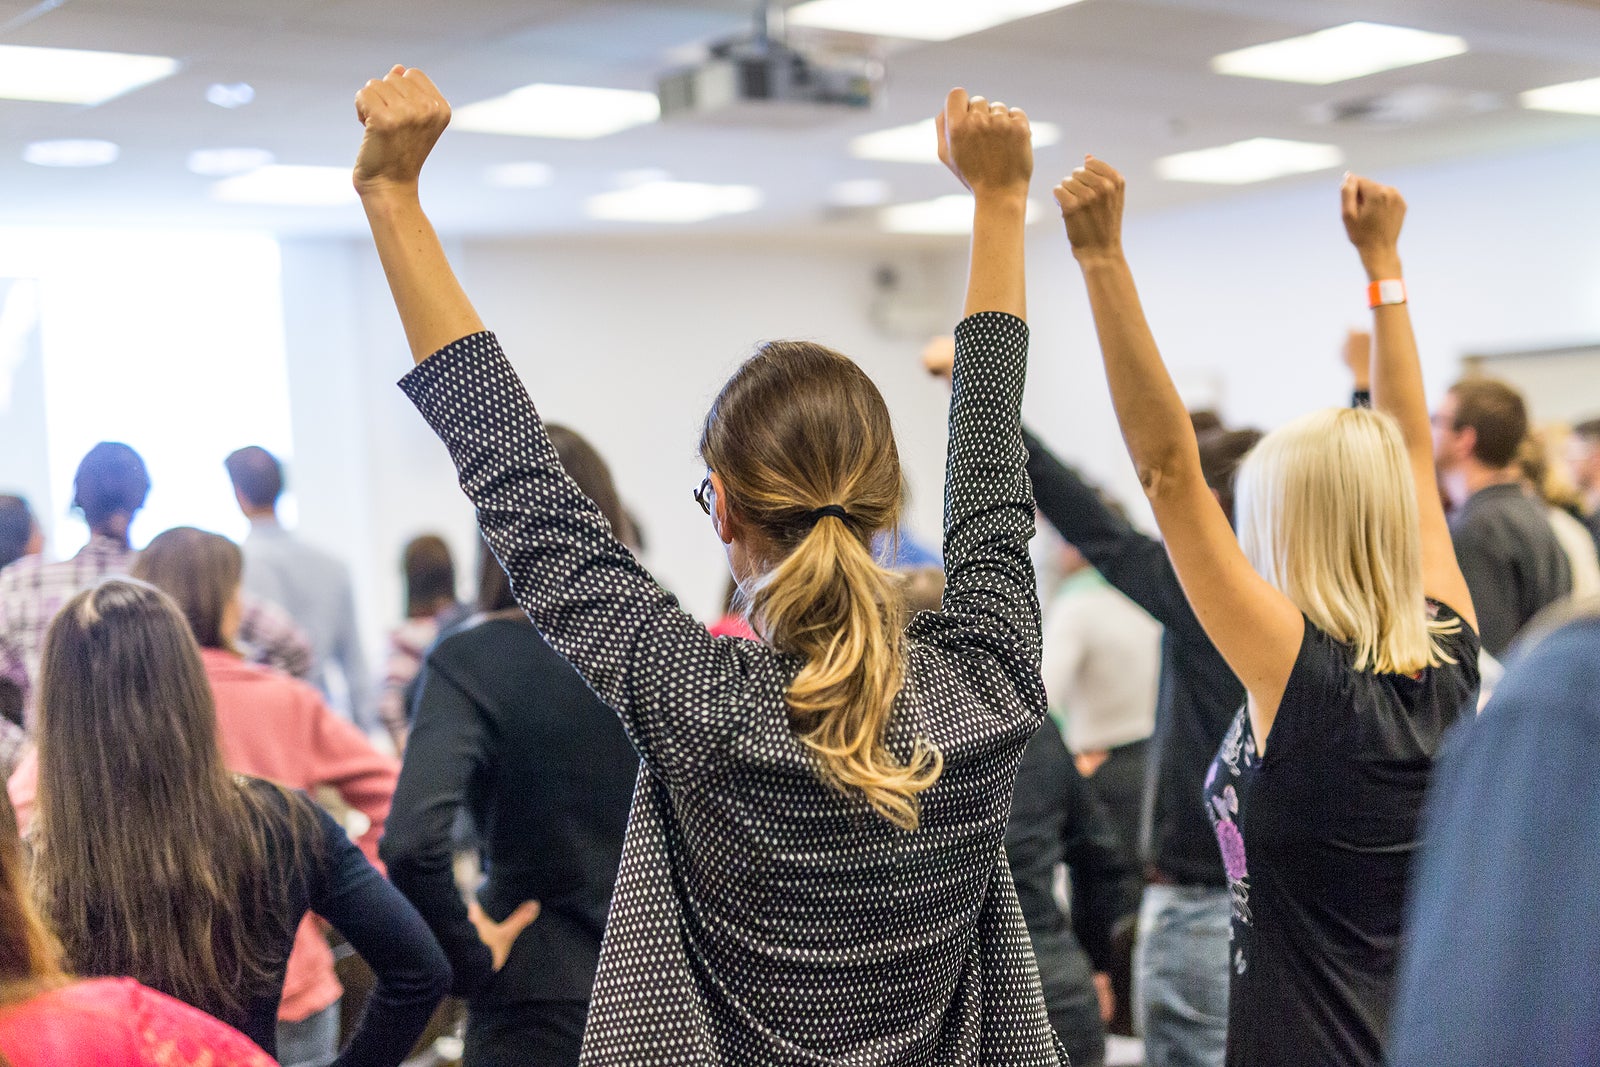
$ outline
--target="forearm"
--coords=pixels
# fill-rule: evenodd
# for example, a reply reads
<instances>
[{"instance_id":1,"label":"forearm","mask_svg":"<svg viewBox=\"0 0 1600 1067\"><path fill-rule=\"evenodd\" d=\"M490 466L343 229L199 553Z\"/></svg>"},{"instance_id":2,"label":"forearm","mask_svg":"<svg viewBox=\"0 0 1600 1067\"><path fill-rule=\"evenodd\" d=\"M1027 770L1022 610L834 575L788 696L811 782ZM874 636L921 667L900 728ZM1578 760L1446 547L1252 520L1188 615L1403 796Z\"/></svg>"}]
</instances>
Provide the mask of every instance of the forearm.
<instances>
[{"instance_id":1,"label":"forearm","mask_svg":"<svg viewBox=\"0 0 1600 1067\"><path fill-rule=\"evenodd\" d=\"M1188 413L1162 360L1146 320L1127 260L1118 252L1080 260L1096 327L1113 404L1129 454L1147 493L1153 496L1162 490L1161 482L1179 475L1200 475L1198 447Z\"/></svg>"},{"instance_id":2,"label":"forearm","mask_svg":"<svg viewBox=\"0 0 1600 1067\"><path fill-rule=\"evenodd\" d=\"M363 202L373 237L415 361L419 363L454 341L485 329L482 322L457 280L435 232L422 209L415 188L386 188L364 193Z\"/></svg>"},{"instance_id":3,"label":"forearm","mask_svg":"<svg viewBox=\"0 0 1600 1067\"><path fill-rule=\"evenodd\" d=\"M1418 352L1407 304L1378 305L1373 311L1375 340L1371 384L1373 407L1396 418L1410 453L1426 452L1431 455L1432 437ZM1361 255L1369 281L1401 278L1402 270L1398 252L1391 251Z\"/></svg>"},{"instance_id":4,"label":"forearm","mask_svg":"<svg viewBox=\"0 0 1600 1067\"><path fill-rule=\"evenodd\" d=\"M968 285L963 317L986 311L1002 312L1026 319L1024 271L1024 235L1027 199L1025 190L1016 194L979 194L975 199L973 231Z\"/></svg>"}]
</instances>

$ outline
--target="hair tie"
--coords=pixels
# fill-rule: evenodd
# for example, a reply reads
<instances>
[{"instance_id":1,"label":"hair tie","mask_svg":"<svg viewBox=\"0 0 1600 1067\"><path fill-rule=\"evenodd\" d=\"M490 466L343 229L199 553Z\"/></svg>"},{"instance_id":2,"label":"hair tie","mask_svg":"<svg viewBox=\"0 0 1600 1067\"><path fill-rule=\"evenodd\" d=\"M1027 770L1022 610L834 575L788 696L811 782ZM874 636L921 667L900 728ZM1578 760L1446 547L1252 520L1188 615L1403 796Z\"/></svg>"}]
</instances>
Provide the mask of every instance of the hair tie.
<instances>
[{"instance_id":1,"label":"hair tie","mask_svg":"<svg viewBox=\"0 0 1600 1067\"><path fill-rule=\"evenodd\" d=\"M807 527L813 527L825 517L834 517L848 523L852 518L842 506L835 504L831 504L816 509L807 513L804 517Z\"/></svg>"}]
</instances>

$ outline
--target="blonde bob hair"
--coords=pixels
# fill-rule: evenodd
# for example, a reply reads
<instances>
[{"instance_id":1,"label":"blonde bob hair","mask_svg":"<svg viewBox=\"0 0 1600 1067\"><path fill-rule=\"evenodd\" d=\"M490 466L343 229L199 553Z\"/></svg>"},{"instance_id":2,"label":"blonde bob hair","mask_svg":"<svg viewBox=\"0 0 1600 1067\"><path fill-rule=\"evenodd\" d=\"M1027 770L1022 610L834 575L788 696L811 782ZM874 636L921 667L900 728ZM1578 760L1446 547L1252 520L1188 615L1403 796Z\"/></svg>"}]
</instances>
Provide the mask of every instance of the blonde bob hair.
<instances>
[{"instance_id":1,"label":"blonde bob hair","mask_svg":"<svg viewBox=\"0 0 1600 1067\"><path fill-rule=\"evenodd\" d=\"M1257 572L1286 595L1317 627L1354 650L1354 669L1408 675L1452 660L1439 649L1435 635L1456 630L1460 623L1431 621L1423 593L1420 532L1415 483L1399 428L1390 416L1363 408L1318 410L1269 433L1246 458L1239 471L1235 497L1237 534L1243 551Z\"/></svg>"}]
</instances>

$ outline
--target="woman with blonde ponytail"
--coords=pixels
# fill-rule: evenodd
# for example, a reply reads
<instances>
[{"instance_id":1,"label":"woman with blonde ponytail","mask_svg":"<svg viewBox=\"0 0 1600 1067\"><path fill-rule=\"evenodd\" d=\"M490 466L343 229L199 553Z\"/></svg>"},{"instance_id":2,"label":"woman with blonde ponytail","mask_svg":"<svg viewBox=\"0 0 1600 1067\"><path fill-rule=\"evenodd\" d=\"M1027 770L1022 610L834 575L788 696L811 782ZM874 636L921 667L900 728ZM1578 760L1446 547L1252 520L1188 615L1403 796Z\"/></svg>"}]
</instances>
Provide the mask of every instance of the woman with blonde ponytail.
<instances>
[{"instance_id":1,"label":"woman with blonde ponytail","mask_svg":"<svg viewBox=\"0 0 1600 1067\"><path fill-rule=\"evenodd\" d=\"M448 106L422 72L397 67L356 96L365 132L354 174L417 366L401 384L449 448L521 608L620 718L643 760L582 1045L583 1065L901 1065L1058 1067L1066 1060L1049 1026L1032 951L1002 847L1020 753L1044 715L1038 608L1026 545L1034 523L1019 422L1026 353L1022 239L1032 158L1026 115L953 90L938 121L940 155L974 195L974 229L966 317L958 328L946 493L947 586L941 610L905 621L899 580L873 561L871 538L894 530L903 479L884 398L856 364L819 344L783 342L764 345L724 385L706 420L700 448L709 473L694 495L712 522L761 642L713 637L650 579L563 470L530 398L457 283L417 199L417 175L449 116Z\"/></svg>"}]
</instances>

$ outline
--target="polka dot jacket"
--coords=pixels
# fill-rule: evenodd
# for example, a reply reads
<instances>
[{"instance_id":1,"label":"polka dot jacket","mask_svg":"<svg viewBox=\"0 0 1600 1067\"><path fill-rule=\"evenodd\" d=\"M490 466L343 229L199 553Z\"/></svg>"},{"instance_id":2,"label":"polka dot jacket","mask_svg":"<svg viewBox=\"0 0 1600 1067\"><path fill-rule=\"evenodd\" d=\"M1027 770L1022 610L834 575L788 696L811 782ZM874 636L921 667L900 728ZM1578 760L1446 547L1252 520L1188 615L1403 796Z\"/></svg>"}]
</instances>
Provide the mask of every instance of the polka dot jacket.
<instances>
[{"instance_id":1,"label":"polka dot jacket","mask_svg":"<svg viewBox=\"0 0 1600 1067\"><path fill-rule=\"evenodd\" d=\"M908 629L908 677L885 740L902 760L922 736L944 754L943 777L921 797L921 828L899 831L864 803L820 784L806 749L791 735L783 695L800 662L756 642L712 635L662 590L612 535L605 519L564 473L533 404L491 333L465 337L425 360L400 383L449 448L488 542L508 572L518 601L542 632L621 718L643 761L592 999L581 1061L584 1065L853 1065L1057 1067L1067 1061L1048 1024L1036 967L1002 846L1019 758L1047 707L1040 677L1040 616L1027 544L1035 523L1019 423L1028 334L1020 318L984 312L960 323L950 420L945 522L946 591L942 611L918 615Z\"/></svg>"}]
</instances>

